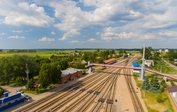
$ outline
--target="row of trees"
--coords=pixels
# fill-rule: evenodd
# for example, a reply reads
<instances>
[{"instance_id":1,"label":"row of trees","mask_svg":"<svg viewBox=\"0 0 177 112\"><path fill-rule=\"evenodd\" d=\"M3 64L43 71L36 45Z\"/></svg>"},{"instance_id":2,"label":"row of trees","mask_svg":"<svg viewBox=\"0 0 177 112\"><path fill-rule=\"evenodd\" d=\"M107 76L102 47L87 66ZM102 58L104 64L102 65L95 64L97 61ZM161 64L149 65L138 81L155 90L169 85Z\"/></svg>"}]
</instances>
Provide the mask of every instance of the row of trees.
<instances>
[{"instance_id":1,"label":"row of trees","mask_svg":"<svg viewBox=\"0 0 177 112\"><path fill-rule=\"evenodd\" d=\"M84 52L82 56L82 59L86 61L95 62L102 63L103 61L104 60L108 58L115 57L117 57L115 50L100 50L98 49L97 51L93 52Z\"/></svg>"},{"instance_id":2,"label":"row of trees","mask_svg":"<svg viewBox=\"0 0 177 112\"><path fill-rule=\"evenodd\" d=\"M170 50L165 56L166 59L167 57L170 61L174 61L174 59L177 59L177 51L173 50Z\"/></svg>"},{"instance_id":3,"label":"row of trees","mask_svg":"<svg viewBox=\"0 0 177 112\"><path fill-rule=\"evenodd\" d=\"M32 88L33 88L32 86L36 81L34 81L34 77L37 77L37 83L38 82L40 83L41 87L45 87L44 88L51 84L58 83L61 77L61 70L68 68L68 62L67 58L57 59L52 59L44 58L37 56L36 57L22 56L15 55L15 56L10 57L6 57L0 58L0 79L0 84L4 84L9 85L9 84L15 86L22 86L27 84L27 87ZM27 78L27 74L26 72L28 68L29 72L28 76ZM28 65L26 68L26 64ZM28 78L30 79L26 79ZM29 82L27 81L29 80ZM28 85L27 83L28 82Z\"/></svg>"},{"instance_id":4,"label":"row of trees","mask_svg":"<svg viewBox=\"0 0 177 112\"><path fill-rule=\"evenodd\" d=\"M0 77L1 81L0 79L1 84L10 84L10 82L14 82L18 85L22 85L26 82L26 78L27 76L25 72L26 70L26 65L27 63L30 70L29 74L29 78L31 78L36 75L38 75L39 69L39 64L34 60L36 59L26 56L14 56L12 57L5 57L0 59Z\"/></svg>"},{"instance_id":5,"label":"row of trees","mask_svg":"<svg viewBox=\"0 0 177 112\"><path fill-rule=\"evenodd\" d=\"M160 53L152 48L153 47L146 47L145 50L145 59L150 60L159 60L160 58ZM141 54L143 54L143 48L141 51Z\"/></svg>"},{"instance_id":6,"label":"row of trees","mask_svg":"<svg viewBox=\"0 0 177 112\"><path fill-rule=\"evenodd\" d=\"M154 76L150 79L147 77L144 78L144 83L143 81L142 89L151 91L152 92L163 92L164 90L167 86L167 85L164 80L161 80L156 77L158 76Z\"/></svg>"}]
</instances>

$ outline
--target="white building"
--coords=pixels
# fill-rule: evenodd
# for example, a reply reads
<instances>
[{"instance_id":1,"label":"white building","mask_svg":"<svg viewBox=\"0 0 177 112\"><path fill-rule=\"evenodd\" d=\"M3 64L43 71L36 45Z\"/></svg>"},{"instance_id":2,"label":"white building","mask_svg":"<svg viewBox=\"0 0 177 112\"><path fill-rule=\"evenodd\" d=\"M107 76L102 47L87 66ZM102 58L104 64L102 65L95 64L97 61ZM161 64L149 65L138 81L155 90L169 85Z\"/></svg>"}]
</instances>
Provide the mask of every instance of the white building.
<instances>
[{"instance_id":1,"label":"white building","mask_svg":"<svg viewBox=\"0 0 177 112\"><path fill-rule=\"evenodd\" d=\"M166 49L163 51L167 53L168 52L170 51L166 48Z\"/></svg>"},{"instance_id":2,"label":"white building","mask_svg":"<svg viewBox=\"0 0 177 112\"><path fill-rule=\"evenodd\" d=\"M154 61L152 60L145 60L145 65L149 67L152 66L154 66Z\"/></svg>"}]
</instances>

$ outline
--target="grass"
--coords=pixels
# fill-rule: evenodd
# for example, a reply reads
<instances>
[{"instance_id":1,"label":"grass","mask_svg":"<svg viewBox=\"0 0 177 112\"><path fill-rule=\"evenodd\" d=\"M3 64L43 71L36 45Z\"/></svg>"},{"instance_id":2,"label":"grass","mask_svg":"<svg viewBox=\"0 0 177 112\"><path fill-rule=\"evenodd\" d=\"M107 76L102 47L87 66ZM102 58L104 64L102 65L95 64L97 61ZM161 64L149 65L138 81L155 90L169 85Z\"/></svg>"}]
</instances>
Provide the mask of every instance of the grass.
<instances>
[{"instance_id":1,"label":"grass","mask_svg":"<svg viewBox=\"0 0 177 112\"><path fill-rule=\"evenodd\" d=\"M51 90L55 88L57 86L52 84L48 87L46 88L37 88L33 90L24 89L20 90L26 93L36 94L37 95Z\"/></svg>"},{"instance_id":2,"label":"grass","mask_svg":"<svg viewBox=\"0 0 177 112\"><path fill-rule=\"evenodd\" d=\"M142 91L143 98L148 109L148 112L163 112L167 110L167 109L171 111L169 112L174 112L174 111L168 98L167 91L165 91L162 93L153 93L149 91L146 91L142 90L141 93ZM158 97L163 97L164 101L164 102L159 103L158 100L157 102Z\"/></svg>"},{"instance_id":3,"label":"grass","mask_svg":"<svg viewBox=\"0 0 177 112\"><path fill-rule=\"evenodd\" d=\"M177 74L177 70L174 69L168 66L165 62L161 60L157 60L155 63L155 66L154 64L153 69L158 70L156 71L160 71L164 73L175 74Z\"/></svg>"},{"instance_id":4,"label":"grass","mask_svg":"<svg viewBox=\"0 0 177 112\"><path fill-rule=\"evenodd\" d=\"M168 109L169 111L167 112L174 112L173 108L167 94L167 91L165 91L161 93L154 93L149 91L143 90L141 90L141 93L145 103L148 110L148 112L163 112L167 110ZM138 87L142 87L141 86L143 82L139 80L138 79L138 74L134 74L134 78ZM157 101L158 97L163 98L164 100L164 101L160 103ZM149 77L152 77L152 74L145 74Z\"/></svg>"}]
</instances>

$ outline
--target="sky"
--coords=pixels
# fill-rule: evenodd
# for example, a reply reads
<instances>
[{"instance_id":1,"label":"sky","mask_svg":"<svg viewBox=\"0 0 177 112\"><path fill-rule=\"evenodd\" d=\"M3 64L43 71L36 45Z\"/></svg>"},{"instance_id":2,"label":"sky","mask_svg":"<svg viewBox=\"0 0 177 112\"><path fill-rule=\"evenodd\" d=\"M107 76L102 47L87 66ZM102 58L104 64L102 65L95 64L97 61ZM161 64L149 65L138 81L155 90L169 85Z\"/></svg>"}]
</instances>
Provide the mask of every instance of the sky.
<instances>
[{"instance_id":1,"label":"sky","mask_svg":"<svg viewBox=\"0 0 177 112\"><path fill-rule=\"evenodd\" d=\"M145 44L146 46L150 46L154 48L177 48L177 13L176 15L177 7L177 1L173 0L0 0L0 49L31 49L54 48L58 49L67 48L141 48Z\"/></svg>"}]
</instances>

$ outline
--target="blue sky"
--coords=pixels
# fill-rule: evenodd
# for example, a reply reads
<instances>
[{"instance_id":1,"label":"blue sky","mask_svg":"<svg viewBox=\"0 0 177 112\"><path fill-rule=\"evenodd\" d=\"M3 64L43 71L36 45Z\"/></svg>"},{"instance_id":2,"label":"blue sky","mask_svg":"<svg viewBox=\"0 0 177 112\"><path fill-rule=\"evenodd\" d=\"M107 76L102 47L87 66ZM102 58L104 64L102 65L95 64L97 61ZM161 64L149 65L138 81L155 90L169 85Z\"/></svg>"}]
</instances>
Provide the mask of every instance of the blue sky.
<instances>
[{"instance_id":1,"label":"blue sky","mask_svg":"<svg viewBox=\"0 0 177 112\"><path fill-rule=\"evenodd\" d=\"M144 43L148 46L151 46L155 48L177 48L177 13L176 15L177 7L177 2L173 0L44 0L1 0L0 3L0 49L22 49L45 48L114 48L138 48L142 47Z\"/></svg>"}]
</instances>

